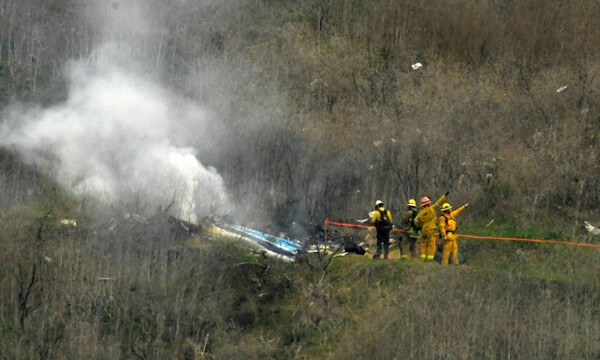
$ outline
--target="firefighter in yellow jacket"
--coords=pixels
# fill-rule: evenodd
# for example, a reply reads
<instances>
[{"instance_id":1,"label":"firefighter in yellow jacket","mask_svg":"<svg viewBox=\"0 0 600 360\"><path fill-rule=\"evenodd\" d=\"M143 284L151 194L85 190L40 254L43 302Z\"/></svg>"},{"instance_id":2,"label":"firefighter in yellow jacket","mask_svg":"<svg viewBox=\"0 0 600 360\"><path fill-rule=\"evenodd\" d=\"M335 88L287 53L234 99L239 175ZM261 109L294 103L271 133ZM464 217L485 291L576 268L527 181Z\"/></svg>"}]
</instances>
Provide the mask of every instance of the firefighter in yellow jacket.
<instances>
[{"instance_id":1,"label":"firefighter in yellow jacket","mask_svg":"<svg viewBox=\"0 0 600 360\"><path fill-rule=\"evenodd\" d=\"M420 256L422 261L433 261L436 249L436 243L435 232L437 228L436 223L437 215L437 211L445 200L449 192L446 192L437 202L431 205L431 200L426 196L421 199L421 210L415 219L415 225L422 227L420 240L421 242L421 252Z\"/></svg>"},{"instance_id":2,"label":"firefighter in yellow jacket","mask_svg":"<svg viewBox=\"0 0 600 360\"><path fill-rule=\"evenodd\" d=\"M468 207L468 203L454 211L449 203L444 203L441 208L442 214L439 218L439 228L440 236L443 240L443 253L442 264L448 264L450 252L453 254L452 261L454 264L458 265L457 235L456 232L457 228L456 217Z\"/></svg>"},{"instance_id":3,"label":"firefighter in yellow jacket","mask_svg":"<svg viewBox=\"0 0 600 360\"><path fill-rule=\"evenodd\" d=\"M387 210L385 210L383 202L381 200L377 200L375 206L376 210L370 213L371 219L371 223L375 226L377 233L377 248L376 252L373 257L373 259L379 259L382 251L383 246L384 259L388 259L389 251L390 231L392 230L393 226L391 213Z\"/></svg>"}]
</instances>

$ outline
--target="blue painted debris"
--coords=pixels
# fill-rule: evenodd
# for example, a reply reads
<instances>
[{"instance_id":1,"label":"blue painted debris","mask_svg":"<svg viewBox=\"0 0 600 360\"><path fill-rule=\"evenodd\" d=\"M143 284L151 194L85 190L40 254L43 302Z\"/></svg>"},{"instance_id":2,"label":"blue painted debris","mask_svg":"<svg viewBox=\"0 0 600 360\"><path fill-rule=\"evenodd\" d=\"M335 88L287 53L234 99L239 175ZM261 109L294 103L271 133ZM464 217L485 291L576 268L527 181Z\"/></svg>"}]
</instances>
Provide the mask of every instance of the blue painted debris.
<instances>
[{"instance_id":1,"label":"blue painted debris","mask_svg":"<svg viewBox=\"0 0 600 360\"><path fill-rule=\"evenodd\" d=\"M296 254L302 249L302 245L296 242L264 233L260 231L241 226L221 223L214 223L211 231L214 235L231 238L237 240L241 240L250 245L254 248L263 251L266 255L279 258L288 261L294 261Z\"/></svg>"}]
</instances>

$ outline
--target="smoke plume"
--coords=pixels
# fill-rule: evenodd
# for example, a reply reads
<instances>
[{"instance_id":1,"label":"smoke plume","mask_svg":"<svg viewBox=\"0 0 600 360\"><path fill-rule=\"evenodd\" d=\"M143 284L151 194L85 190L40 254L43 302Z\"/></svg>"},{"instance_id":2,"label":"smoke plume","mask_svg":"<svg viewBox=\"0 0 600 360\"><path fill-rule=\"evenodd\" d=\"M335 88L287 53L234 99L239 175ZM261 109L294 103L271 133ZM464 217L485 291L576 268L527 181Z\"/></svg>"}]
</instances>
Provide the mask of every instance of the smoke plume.
<instances>
[{"instance_id":1,"label":"smoke plume","mask_svg":"<svg viewBox=\"0 0 600 360\"><path fill-rule=\"evenodd\" d=\"M126 44L111 41L103 45L86 59L73 61L67 70L68 94L66 101L47 108L23 109L14 105L6 111L0 132L0 145L15 149L27 161L43 165L59 183L77 196L90 197L104 204L128 206L128 210L150 213L158 206L168 206L178 217L192 221L212 212L226 211L227 198L222 178L214 168L203 166L197 158L197 150L185 143L192 137L196 144L212 136L206 132L212 117L196 104L173 94L141 72L132 70L136 68L134 59L126 59L131 48ZM181 139L181 134L185 134L187 139Z\"/></svg>"}]
</instances>

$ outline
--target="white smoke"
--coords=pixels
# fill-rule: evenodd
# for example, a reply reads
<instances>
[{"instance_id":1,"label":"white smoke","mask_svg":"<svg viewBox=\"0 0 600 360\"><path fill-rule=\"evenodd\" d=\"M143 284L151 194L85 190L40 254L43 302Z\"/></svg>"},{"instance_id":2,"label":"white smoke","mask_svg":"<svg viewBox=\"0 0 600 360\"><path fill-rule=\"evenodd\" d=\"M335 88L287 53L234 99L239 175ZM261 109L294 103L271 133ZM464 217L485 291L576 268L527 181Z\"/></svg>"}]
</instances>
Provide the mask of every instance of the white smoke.
<instances>
[{"instance_id":1,"label":"white smoke","mask_svg":"<svg viewBox=\"0 0 600 360\"><path fill-rule=\"evenodd\" d=\"M193 103L172 94L157 84L136 74L108 64L81 60L72 64L69 69L68 97L65 102L49 108L7 112L0 131L0 144L15 149L28 160L52 169L57 181L78 196L93 198L106 204L125 204L140 200L149 211L158 206L174 205L170 208L181 218L193 221L209 213L226 209L227 198L222 178L214 168L203 166L197 159L195 149L182 142L175 134L195 134L196 143L211 136L206 130L212 120L206 112ZM95 53L96 58L108 58L101 53L115 49L109 46Z\"/></svg>"}]
</instances>

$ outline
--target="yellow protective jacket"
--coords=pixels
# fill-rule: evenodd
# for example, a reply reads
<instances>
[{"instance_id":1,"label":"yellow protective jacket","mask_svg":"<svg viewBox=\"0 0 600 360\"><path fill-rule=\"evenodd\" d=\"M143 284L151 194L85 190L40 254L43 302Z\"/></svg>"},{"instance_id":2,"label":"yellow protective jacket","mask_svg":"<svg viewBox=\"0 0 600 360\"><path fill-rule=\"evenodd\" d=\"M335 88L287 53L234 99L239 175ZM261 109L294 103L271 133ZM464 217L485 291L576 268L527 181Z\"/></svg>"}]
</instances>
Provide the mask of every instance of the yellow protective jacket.
<instances>
[{"instance_id":1,"label":"yellow protective jacket","mask_svg":"<svg viewBox=\"0 0 600 360\"><path fill-rule=\"evenodd\" d=\"M371 223L374 224L375 224L380 221L381 217L381 213L380 213L379 209L378 209L374 211L372 216L371 219ZM391 213L389 211L389 210L382 209L382 211L387 212L387 215L390 222L394 221L392 219Z\"/></svg>"},{"instance_id":2,"label":"yellow protective jacket","mask_svg":"<svg viewBox=\"0 0 600 360\"><path fill-rule=\"evenodd\" d=\"M434 230L437 228L436 221L437 215L437 211L441 206L442 203L445 202L446 196L442 195L438 201L432 205L426 207L421 210L415 219L415 224L422 224L422 232L425 232L429 230Z\"/></svg>"},{"instance_id":3,"label":"yellow protective jacket","mask_svg":"<svg viewBox=\"0 0 600 360\"><path fill-rule=\"evenodd\" d=\"M456 217L458 215L465 210L466 206L463 206L453 211L448 214L444 213L439 217L439 229L441 237L445 238L448 232L455 232L457 228Z\"/></svg>"}]
</instances>

